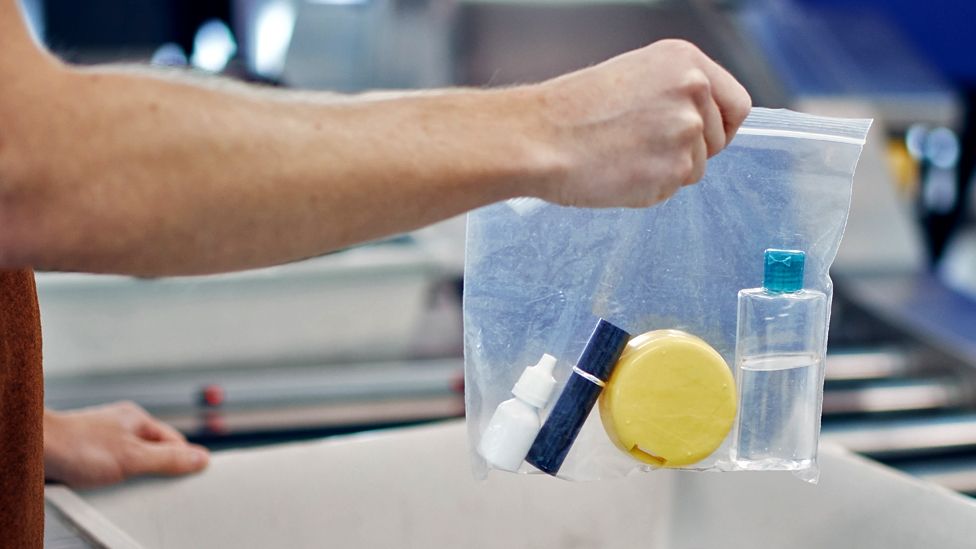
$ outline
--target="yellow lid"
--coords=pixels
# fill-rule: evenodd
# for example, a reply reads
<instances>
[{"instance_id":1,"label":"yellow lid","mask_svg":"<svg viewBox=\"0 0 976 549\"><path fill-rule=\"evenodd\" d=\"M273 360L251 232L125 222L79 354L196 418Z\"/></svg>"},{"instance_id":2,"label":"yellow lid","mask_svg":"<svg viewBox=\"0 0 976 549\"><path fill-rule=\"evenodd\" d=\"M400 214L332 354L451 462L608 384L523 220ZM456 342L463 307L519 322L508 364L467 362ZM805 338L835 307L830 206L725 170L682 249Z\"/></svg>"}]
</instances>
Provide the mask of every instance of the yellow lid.
<instances>
[{"instance_id":1,"label":"yellow lid","mask_svg":"<svg viewBox=\"0 0 976 549\"><path fill-rule=\"evenodd\" d=\"M658 330L639 335L631 340L616 366L600 398L600 414L607 433L615 444L638 460L661 467L678 467L693 464L707 457L719 447L732 427L736 411L735 383L730 369L719 353L700 338L678 330Z\"/></svg>"}]
</instances>

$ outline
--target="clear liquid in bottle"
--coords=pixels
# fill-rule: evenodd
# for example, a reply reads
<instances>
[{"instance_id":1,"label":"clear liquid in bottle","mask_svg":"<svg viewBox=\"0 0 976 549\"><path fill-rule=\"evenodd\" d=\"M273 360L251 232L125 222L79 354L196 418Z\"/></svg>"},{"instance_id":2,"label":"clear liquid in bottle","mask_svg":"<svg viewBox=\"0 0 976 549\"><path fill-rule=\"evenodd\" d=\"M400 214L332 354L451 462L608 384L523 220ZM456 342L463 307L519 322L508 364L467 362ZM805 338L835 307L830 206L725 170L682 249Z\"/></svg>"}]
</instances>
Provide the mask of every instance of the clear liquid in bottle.
<instances>
[{"instance_id":1,"label":"clear liquid in bottle","mask_svg":"<svg viewBox=\"0 0 976 549\"><path fill-rule=\"evenodd\" d=\"M818 420L815 416L819 409L820 361L814 354L781 354L743 357L738 365L739 379L740 410L747 411L740 416L734 459L744 468L755 469L797 470L809 467L816 456Z\"/></svg>"},{"instance_id":2,"label":"clear liquid in bottle","mask_svg":"<svg viewBox=\"0 0 976 549\"><path fill-rule=\"evenodd\" d=\"M732 445L732 459L739 468L754 470L801 470L812 466L816 459L819 436L826 330L827 298L823 292L803 289L804 252L788 250L766 250L764 287L739 291L735 370L739 402Z\"/></svg>"}]
</instances>

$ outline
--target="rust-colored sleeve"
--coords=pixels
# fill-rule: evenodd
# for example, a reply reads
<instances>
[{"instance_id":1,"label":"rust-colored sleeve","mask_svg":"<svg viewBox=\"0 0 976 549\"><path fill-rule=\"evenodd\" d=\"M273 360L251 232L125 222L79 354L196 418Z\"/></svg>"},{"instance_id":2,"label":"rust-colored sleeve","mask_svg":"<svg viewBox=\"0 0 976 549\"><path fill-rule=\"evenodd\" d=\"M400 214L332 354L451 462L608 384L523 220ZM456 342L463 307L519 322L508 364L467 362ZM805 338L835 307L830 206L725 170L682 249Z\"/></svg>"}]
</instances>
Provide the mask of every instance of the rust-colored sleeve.
<instances>
[{"instance_id":1,"label":"rust-colored sleeve","mask_svg":"<svg viewBox=\"0 0 976 549\"><path fill-rule=\"evenodd\" d=\"M0 547L41 548L43 544L44 517L43 424L43 383L41 357L41 337L39 316L33 272L23 271L0 271Z\"/></svg>"}]
</instances>

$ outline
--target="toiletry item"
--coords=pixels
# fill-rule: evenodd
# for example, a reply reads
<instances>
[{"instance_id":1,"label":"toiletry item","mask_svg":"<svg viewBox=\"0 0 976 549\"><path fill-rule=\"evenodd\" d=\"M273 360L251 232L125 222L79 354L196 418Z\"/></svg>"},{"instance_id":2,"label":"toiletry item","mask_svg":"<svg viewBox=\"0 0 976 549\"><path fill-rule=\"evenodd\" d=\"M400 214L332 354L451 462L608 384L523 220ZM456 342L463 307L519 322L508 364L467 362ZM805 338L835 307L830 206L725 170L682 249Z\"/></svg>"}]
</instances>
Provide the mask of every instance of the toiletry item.
<instances>
[{"instance_id":1,"label":"toiletry item","mask_svg":"<svg viewBox=\"0 0 976 549\"><path fill-rule=\"evenodd\" d=\"M526 458L530 464L551 475L556 475L574 442L627 343L631 336L627 332L604 319L600 319L588 341L569 379L532 445Z\"/></svg>"},{"instance_id":2,"label":"toiletry item","mask_svg":"<svg viewBox=\"0 0 976 549\"><path fill-rule=\"evenodd\" d=\"M765 266L763 287L743 290L738 293L738 321L735 365L740 410L732 446L732 458L739 468L757 470L798 470L810 467L816 458L820 419L827 318L827 298L823 292L803 289L805 255L803 251L767 249L764 254Z\"/></svg>"},{"instance_id":3,"label":"toiletry item","mask_svg":"<svg viewBox=\"0 0 976 549\"><path fill-rule=\"evenodd\" d=\"M722 444L732 427L736 411L735 382L728 364L717 351L700 338L679 330L658 330L639 335L631 340L621 357L600 398L600 415L608 435L615 445L639 461L660 467L678 467L693 464L709 456Z\"/></svg>"},{"instance_id":4,"label":"toiletry item","mask_svg":"<svg viewBox=\"0 0 976 549\"><path fill-rule=\"evenodd\" d=\"M494 412L478 446L478 451L485 460L495 468L517 472L541 427L540 410L546 406L556 384L552 374L557 359L545 353L537 364L526 368L512 390L514 397L501 403Z\"/></svg>"}]
</instances>

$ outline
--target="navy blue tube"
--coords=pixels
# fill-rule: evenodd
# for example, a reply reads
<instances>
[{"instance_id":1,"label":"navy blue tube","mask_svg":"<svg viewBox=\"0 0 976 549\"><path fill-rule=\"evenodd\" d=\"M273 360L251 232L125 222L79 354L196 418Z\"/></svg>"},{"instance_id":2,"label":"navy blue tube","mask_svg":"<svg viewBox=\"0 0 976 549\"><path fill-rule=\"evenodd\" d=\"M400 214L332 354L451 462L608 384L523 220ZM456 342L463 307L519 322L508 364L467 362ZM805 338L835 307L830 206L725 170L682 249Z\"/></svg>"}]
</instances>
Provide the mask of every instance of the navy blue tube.
<instances>
[{"instance_id":1,"label":"navy blue tube","mask_svg":"<svg viewBox=\"0 0 976 549\"><path fill-rule=\"evenodd\" d=\"M556 475L566 457L602 390L602 386L574 371L567 383L534 441L525 459L535 467L551 475ZM627 332L605 320L600 318L577 363L577 368L602 381L606 382L631 336Z\"/></svg>"}]
</instances>

